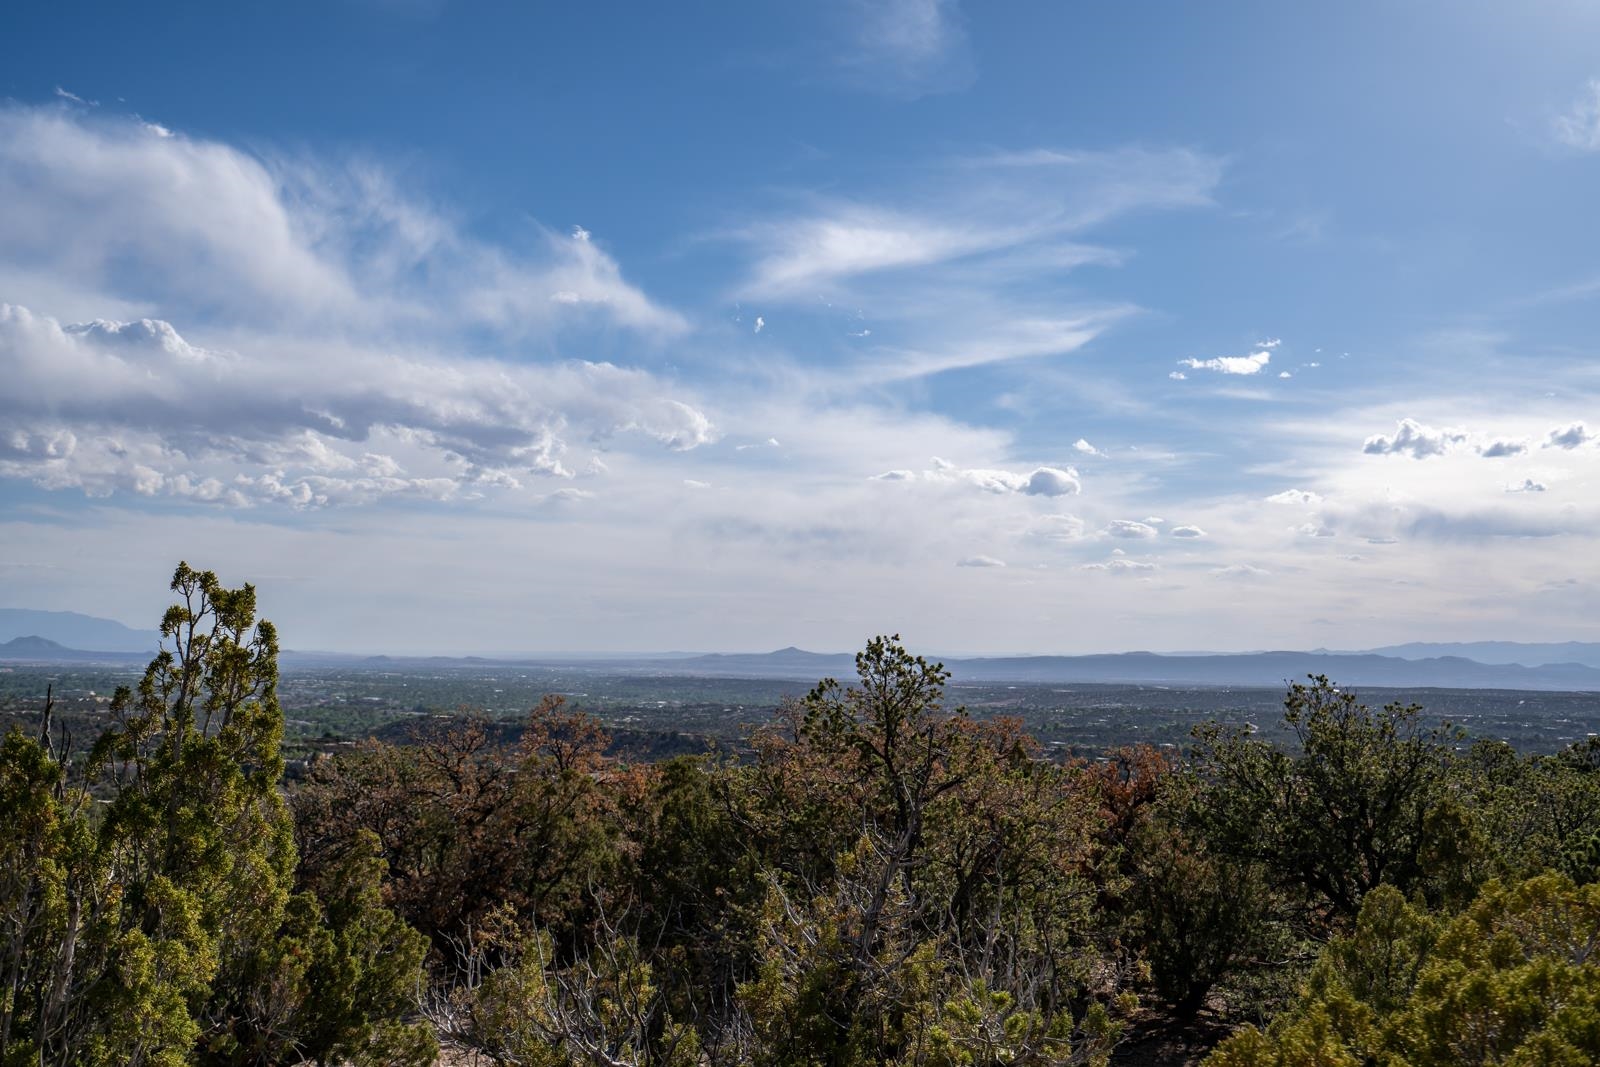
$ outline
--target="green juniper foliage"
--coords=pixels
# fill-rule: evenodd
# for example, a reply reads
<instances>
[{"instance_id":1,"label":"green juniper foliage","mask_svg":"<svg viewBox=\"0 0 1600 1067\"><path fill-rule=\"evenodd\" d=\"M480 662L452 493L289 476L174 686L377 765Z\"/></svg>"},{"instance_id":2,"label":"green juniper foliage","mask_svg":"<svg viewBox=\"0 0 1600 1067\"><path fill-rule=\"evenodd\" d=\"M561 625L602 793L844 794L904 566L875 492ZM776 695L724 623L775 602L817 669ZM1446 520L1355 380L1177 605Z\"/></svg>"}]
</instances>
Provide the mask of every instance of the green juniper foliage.
<instances>
[{"instance_id":1,"label":"green juniper foliage","mask_svg":"<svg viewBox=\"0 0 1600 1067\"><path fill-rule=\"evenodd\" d=\"M1187 753L1133 745L1097 761L1048 759L1017 722L946 707L946 671L883 636L866 644L852 684L826 680L749 734L747 750L639 764L615 755L599 722L552 696L531 710L519 737L474 716L427 722L402 746L370 741L318 760L285 792L274 628L256 620L254 591L179 565L159 652L136 687L117 691L105 730L81 753L50 719L0 741L0 1065L431 1065L441 1040L493 1064L556 1067L1062 1067L1110 1063L1130 1034L1227 1035L1207 1062L1225 1067L1600 1063L1600 743L1536 759L1423 724L1415 706L1369 707L1321 677L1290 687L1283 708L1292 748L1207 726Z\"/></svg>"},{"instance_id":2,"label":"green juniper foliage","mask_svg":"<svg viewBox=\"0 0 1600 1067\"><path fill-rule=\"evenodd\" d=\"M1251 1028L1230 1039L1206 1061L1212 1067L1283 1067L1312 1063L1338 1067L1459 1067L1498 1064L1592 1065L1600 1048L1600 962L1592 958L1600 937L1600 886L1576 886L1562 874L1551 872L1511 885L1491 881L1464 912L1452 918L1409 903L1394 887L1382 886L1368 895L1352 934L1330 944L1312 973L1302 998L1263 1032Z\"/></svg>"},{"instance_id":3,"label":"green juniper foliage","mask_svg":"<svg viewBox=\"0 0 1600 1067\"><path fill-rule=\"evenodd\" d=\"M296 890L293 824L280 791L282 715L276 697L278 645L272 624L256 621L254 588L225 589L214 574L179 565L171 583L178 599L162 620L163 647L134 689L121 688L111 701L111 723L72 774L47 727L38 740L14 732L5 739L0 776L0 869L4 871L5 979L0 1035L5 1064L239 1064L431 1062L434 1045L425 1029L402 1022L420 975L421 941L383 908L372 854L346 856L345 875L327 896Z\"/></svg>"}]
</instances>

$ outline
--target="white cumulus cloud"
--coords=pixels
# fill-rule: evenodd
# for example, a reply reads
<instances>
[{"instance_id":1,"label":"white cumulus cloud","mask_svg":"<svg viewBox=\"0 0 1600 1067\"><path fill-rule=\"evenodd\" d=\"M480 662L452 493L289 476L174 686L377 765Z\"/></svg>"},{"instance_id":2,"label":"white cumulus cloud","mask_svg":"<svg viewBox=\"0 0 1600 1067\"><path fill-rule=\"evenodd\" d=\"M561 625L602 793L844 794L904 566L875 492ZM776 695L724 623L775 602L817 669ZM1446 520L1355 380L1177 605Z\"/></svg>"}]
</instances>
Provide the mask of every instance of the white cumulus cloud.
<instances>
[{"instance_id":1,"label":"white cumulus cloud","mask_svg":"<svg viewBox=\"0 0 1600 1067\"><path fill-rule=\"evenodd\" d=\"M1135 560L1118 556L1105 561L1085 564L1081 566L1081 570L1103 572L1116 575L1130 575L1151 572L1158 569L1156 564L1144 561Z\"/></svg>"},{"instance_id":2,"label":"white cumulus cloud","mask_svg":"<svg viewBox=\"0 0 1600 1067\"><path fill-rule=\"evenodd\" d=\"M263 352L217 352L195 346L164 320L65 324L14 305L0 305L0 451L0 475L100 495L122 490L236 504L265 500L313 507L403 494L438 498L520 487L529 476L572 477L564 459L572 447L588 447L628 433L675 451L694 449L715 437L709 418L648 373L583 360L537 366L391 352L340 344L281 344Z\"/></svg>"},{"instance_id":3,"label":"white cumulus cloud","mask_svg":"<svg viewBox=\"0 0 1600 1067\"><path fill-rule=\"evenodd\" d=\"M1271 349L1276 347L1280 342L1273 340L1260 343L1255 351L1243 356L1227 356L1204 359L1190 358L1179 361L1180 366L1186 367L1192 370L1206 370L1228 375L1256 375L1271 362ZM1182 377L1181 372L1174 372L1168 377Z\"/></svg>"},{"instance_id":4,"label":"white cumulus cloud","mask_svg":"<svg viewBox=\"0 0 1600 1067\"><path fill-rule=\"evenodd\" d=\"M1478 452L1486 458L1504 458L1523 454L1528 451L1528 442L1518 439L1495 439L1479 447Z\"/></svg>"},{"instance_id":5,"label":"white cumulus cloud","mask_svg":"<svg viewBox=\"0 0 1600 1067\"><path fill-rule=\"evenodd\" d=\"M1125 539L1148 539L1156 537L1158 532L1154 526L1147 523L1134 520L1117 519L1110 522L1101 532L1108 536Z\"/></svg>"},{"instance_id":6,"label":"white cumulus cloud","mask_svg":"<svg viewBox=\"0 0 1600 1067\"><path fill-rule=\"evenodd\" d=\"M1599 435L1589 432L1583 422L1576 422L1564 427L1558 427L1550 430L1544 447L1554 447L1569 450L1577 448L1596 440Z\"/></svg>"},{"instance_id":7,"label":"white cumulus cloud","mask_svg":"<svg viewBox=\"0 0 1600 1067\"><path fill-rule=\"evenodd\" d=\"M1270 572L1262 568L1246 563L1236 563L1215 568L1210 571L1211 576L1220 580L1235 581L1251 581L1269 577Z\"/></svg>"},{"instance_id":8,"label":"white cumulus cloud","mask_svg":"<svg viewBox=\"0 0 1600 1067\"><path fill-rule=\"evenodd\" d=\"M988 468L962 468L934 456L931 469L919 472L901 469L892 470L873 476L876 481L918 481L937 484L966 484L990 493L1053 497L1076 494L1082 489L1076 470L1042 466L1024 473Z\"/></svg>"},{"instance_id":9,"label":"white cumulus cloud","mask_svg":"<svg viewBox=\"0 0 1600 1067\"><path fill-rule=\"evenodd\" d=\"M1030 473L1019 491L1027 495L1052 497L1076 494L1082 489L1076 471L1070 468L1064 469L1048 467L1039 467Z\"/></svg>"},{"instance_id":10,"label":"white cumulus cloud","mask_svg":"<svg viewBox=\"0 0 1600 1067\"><path fill-rule=\"evenodd\" d=\"M1372 435L1365 440L1362 451L1370 455L1407 454L1416 459L1421 459L1442 454L1467 440L1468 435L1465 431L1457 429L1435 429L1410 418L1400 420L1394 435Z\"/></svg>"}]
</instances>

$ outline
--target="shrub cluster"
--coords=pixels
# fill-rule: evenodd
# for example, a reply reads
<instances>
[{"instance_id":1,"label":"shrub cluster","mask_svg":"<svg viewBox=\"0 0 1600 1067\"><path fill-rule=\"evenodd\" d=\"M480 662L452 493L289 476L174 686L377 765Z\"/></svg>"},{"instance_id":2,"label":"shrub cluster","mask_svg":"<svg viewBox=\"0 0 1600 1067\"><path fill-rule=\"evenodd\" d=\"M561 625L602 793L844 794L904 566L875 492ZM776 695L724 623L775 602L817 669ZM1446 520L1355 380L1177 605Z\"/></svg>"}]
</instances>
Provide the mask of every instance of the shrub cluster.
<instances>
[{"instance_id":1,"label":"shrub cluster","mask_svg":"<svg viewBox=\"0 0 1600 1067\"><path fill-rule=\"evenodd\" d=\"M1101 1065L1130 1028L1206 1019L1236 1029L1208 1061L1226 1067L1303 1064L1590 1063L1600 1055L1600 743L1537 759L1422 724L1416 706L1369 708L1322 677L1289 688L1284 713L1299 743L1286 749L1216 727L1200 729L1187 753L1133 746L1092 761L1049 761L1017 723L945 706L946 672L885 637L867 643L851 685L826 680L750 735L748 753L635 764L611 755L600 724L552 697L533 710L516 741L471 716L421 729L409 745L372 742L315 762L292 795L282 793L275 632L254 618L254 594L180 565L160 653L137 688L116 694L110 728L83 754L46 719L36 737L13 731L0 750L0 1064L431 1064L440 1041L510 1065Z\"/></svg>"},{"instance_id":2,"label":"shrub cluster","mask_svg":"<svg viewBox=\"0 0 1600 1067\"><path fill-rule=\"evenodd\" d=\"M317 888L297 882L293 822L280 790L282 715L275 698L277 638L269 622L256 623L253 588L224 589L213 574L179 566L171 586L180 598L162 621L163 648L135 689L119 689L111 704L112 724L79 759L47 710L37 738L13 730L0 745L0 921L5 933L0 965L0 1063L12 1065L130 1065L430 1062L437 1048L430 1029L406 1018L420 980L426 942L382 903L385 865L372 835L358 830L325 856Z\"/></svg>"}]
</instances>

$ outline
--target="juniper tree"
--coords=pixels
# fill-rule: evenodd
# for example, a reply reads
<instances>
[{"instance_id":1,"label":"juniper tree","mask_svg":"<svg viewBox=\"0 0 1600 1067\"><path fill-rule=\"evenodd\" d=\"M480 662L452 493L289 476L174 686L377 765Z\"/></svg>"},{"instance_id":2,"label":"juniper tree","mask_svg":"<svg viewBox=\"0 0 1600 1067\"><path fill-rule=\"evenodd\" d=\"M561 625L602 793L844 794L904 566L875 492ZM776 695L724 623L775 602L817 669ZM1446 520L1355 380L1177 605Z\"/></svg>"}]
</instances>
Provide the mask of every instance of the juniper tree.
<instances>
[{"instance_id":1,"label":"juniper tree","mask_svg":"<svg viewBox=\"0 0 1600 1067\"><path fill-rule=\"evenodd\" d=\"M377 896L376 868L352 855L344 879L323 898L294 891L295 849L291 821L280 792L282 716L276 695L278 641L271 623L256 620L254 587L225 588L213 573L179 565L170 586L179 598L161 620L162 647L134 688L119 687L110 704L111 721L69 783L47 727L38 742L13 731L0 750L0 922L4 922L5 1001L0 1012L0 1058L7 1064L273 1064L340 1058L354 1062L428 1063L432 1038L399 1020L422 959L420 939L389 916ZM362 996L339 999L338 992L354 986Z\"/></svg>"}]
</instances>

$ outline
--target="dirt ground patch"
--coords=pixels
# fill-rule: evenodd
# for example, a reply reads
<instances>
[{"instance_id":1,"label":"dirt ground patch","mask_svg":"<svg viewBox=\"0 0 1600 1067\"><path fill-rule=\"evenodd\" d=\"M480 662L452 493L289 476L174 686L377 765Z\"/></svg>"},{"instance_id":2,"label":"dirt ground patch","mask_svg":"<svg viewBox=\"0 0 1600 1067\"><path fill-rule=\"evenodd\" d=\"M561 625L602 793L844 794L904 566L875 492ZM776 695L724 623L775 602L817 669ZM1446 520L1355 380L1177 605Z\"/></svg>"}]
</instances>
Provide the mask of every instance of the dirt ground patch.
<instances>
[{"instance_id":1,"label":"dirt ground patch","mask_svg":"<svg viewBox=\"0 0 1600 1067\"><path fill-rule=\"evenodd\" d=\"M1111 1063L1119 1067L1196 1067L1212 1049L1236 1029L1235 1025L1226 1023L1208 1011L1182 1026L1169 1018L1154 1015L1137 1021L1130 1027L1128 1034L1112 1054Z\"/></svg>"},{"instance_id":2,"label":"dirt ground patch","mask_svg":"<svg viewBox=\"0 0 1600 1067\"><path fill-rule=\"evenodd\" d=\"M1138 1021L1113 1054L1111 1062L1116 1067L1195 1067L1234 1028L1207 1014L1185 1026L1179 1026L1169 1019L1154 1016ZM491 1060L470 1050L444 1049L436 1067L491 1067Z\"/></svg>"}]
</instances>

